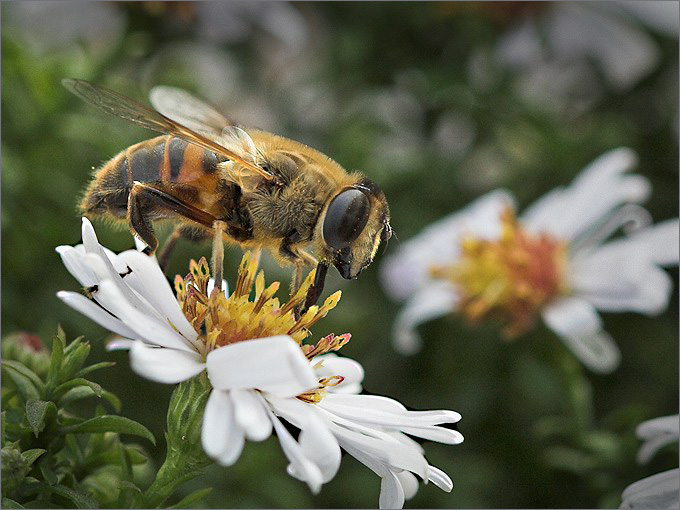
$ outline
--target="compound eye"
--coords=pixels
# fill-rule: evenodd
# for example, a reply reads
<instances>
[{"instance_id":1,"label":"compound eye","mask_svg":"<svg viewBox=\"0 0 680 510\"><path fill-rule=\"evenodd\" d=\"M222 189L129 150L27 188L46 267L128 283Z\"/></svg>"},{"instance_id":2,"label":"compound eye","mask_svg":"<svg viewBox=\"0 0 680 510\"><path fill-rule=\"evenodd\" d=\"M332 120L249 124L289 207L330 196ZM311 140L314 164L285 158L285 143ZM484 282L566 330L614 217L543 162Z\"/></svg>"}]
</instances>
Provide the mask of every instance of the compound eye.
<instances>
[{"instance_id":1,"label":"compound eye","mask_svg":"<svg viewBox=\"0 0 680 510\"><path fill-rule=\"evenodd\" d=\"M322 233L326 244L335 249L341 249L350 245L360 234L368 221L370 205L368 197L362 192L356 189L350 189L342 192L333 199L328 208L324 219Z\"/></svg>"}]
</instances>

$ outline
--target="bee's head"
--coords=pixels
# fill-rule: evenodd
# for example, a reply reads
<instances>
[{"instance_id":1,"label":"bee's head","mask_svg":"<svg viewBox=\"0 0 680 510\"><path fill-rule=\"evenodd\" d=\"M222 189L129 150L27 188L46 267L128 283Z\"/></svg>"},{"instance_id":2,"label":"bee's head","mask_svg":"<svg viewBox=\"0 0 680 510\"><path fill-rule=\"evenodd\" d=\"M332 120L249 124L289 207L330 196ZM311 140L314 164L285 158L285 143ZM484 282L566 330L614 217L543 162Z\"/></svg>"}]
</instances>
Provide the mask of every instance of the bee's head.
<instances>
[{"instance_id":1,"label":"bee's head","mask_svg":"<svg viewBox=\"0 0 680 510\"><path fill-rule=\"evenodd\" d=\"M321 258L336 267L344 279L355 279L360 272L372 262L381 240L386 242L393 235L389 220L389 209L384 194L376 184L366 178L362 178L354 185L344 188L330 200L325 210L319 227L322 238L323 253Z\"/></svg>"}]
</instances>

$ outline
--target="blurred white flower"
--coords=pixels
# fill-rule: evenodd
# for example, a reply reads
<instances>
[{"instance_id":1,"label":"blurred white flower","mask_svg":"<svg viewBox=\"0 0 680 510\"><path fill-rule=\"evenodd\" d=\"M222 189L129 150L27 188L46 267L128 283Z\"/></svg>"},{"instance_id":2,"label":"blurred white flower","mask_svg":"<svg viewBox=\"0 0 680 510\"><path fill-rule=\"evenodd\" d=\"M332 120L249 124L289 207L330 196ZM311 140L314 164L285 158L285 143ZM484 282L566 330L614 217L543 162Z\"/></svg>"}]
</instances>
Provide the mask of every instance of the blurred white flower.
<instances>
[{"instance_id":1,"label":"blurred white flower","mask_svg":"<svg viewBox=\"0 0 680 510\"><path fill-rule=\"evenodd\" d=\"M525 18L502 37L495 51L498 62L503 66L516 72L515 86L521 96L546 110L571 115L589 110L603 96L605 87L623 91L631 89L655 69L660 61L659 47L651 34L639 25L644 24L657 32L670 37L678 38L678 3L663 1L619 1L615 2L556 2L549 6L541 16Z\"/></svg>"},{"instance_id":2,"label":"blurred white flower","mask_svg":"<svg viewBox=\"0 0 680 510\"><path fill-rule=\"evenodd\" d=\"M619 508L634 509L675 509L680 508L679 492L680 488L680 471L678 468L656 474L638 481L628 486L622 493L622 502ZM647 463L661 447L671 443L677 443L680 435L678 414L654 419L644 422L637 427L636 434L644 443L638 453L638 462Z\"/></svg>"},{"instance_id":3,"label":"blurred white flower","mask_svg":"<svg viewBox=\"0 0 680 510\"><path fill-rule=\"evenodd\" d=\"M313 272L296 294L282 307L274 296L279 287L278 281L265 288L263 271L256 275L259 257L244 256L232 295L214 288L205 259L191 263L189 276L175 278L176 298L155 259L132 249L116 255L99 244L90 222L83 218L83 245L56 248L65 266L84 288L85 293L59 291L58 298L121 337L109 343L109 349L129 349L132 369L140 375L157 382L172 384L187 380L206 370L212 389L203 415L202 445L205 452L223 466L237 462L246 440L263 441L275 431L289 461L288 474L306 483L314 493L335 476L341 462L341 447L382 477L380 507L397 508L417 491L416 475L448 492L453 488L450 477L426 462L422 447L408 436L413 436L448 444L459 444L464 438L458 431L438 426L458 422L461 415L452 411L408 411L400 403L386 397L359 395L364 373L358 362L332 354L349 340L350 335L328 335L315 344L302 344L310 326L327 314L339 301L339 291L295 320L292 310L303 301ZM281 417L301 431L296 440L280 420ZM254 284L254 300L248 299Z\"/></svg>"},{"instance_id":4,"label":"blurred white flower","mask_svg":"<svg viewBox=\"0 0 680 510\"><path fill-rule=\"evenodd\" d=\"M483 196L464 209L431 225L384 260L381 269L382 281L388 294L397 300L409 299L397 318L394 329L394 343L405 354L420 349L421 342L415 330L417 325L455 310L474 323L489 316L498 318L503 322L505 338L511 339L532 327L539 315L586 366L595 371L608 373L618 365L620 354L616 345L604 330L598 311L635 311L652 316L666 309L672 289L672 279L659 267L678 264L678 218L652 226L647 212L636 204L649 197L650 185L643 176L626 174L636 163L636 156L630 149L620 148L604 154L584 169L570 186L553 190L528 208L519 218L515 218L514 203L509 193L499 190ZM620 227L628 227L626 236L606 241Z\"/></svg>"}]
</instances>

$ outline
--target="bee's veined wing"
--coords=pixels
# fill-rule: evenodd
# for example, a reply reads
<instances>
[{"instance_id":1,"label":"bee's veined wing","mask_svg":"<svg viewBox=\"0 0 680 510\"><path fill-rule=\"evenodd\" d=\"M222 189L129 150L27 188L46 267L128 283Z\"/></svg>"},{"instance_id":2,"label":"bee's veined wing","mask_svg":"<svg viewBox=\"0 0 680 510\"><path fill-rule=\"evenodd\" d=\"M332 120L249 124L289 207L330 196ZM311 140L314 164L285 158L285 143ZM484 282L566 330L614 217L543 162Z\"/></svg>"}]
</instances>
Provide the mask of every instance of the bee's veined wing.
<instances>
[{"instance_id":1,"label":"bee's veined wing","mask_svg":"<svg viewBox=\"0 0 680 510\"><path fill-rule=\"evenodd\" d=\"M156 110L165 116L195 131L215 139L221 136L223 129L235 123L223 115L210 105L182 89L168 86L156 86L151 89L149 96L151 103Z\"/></svg>"},{"instance_id":2,"label":"bee's veined wing","mask_svg":"<svg viewBox=\"0 0 680 510\"><path fill-rule=\"evenodd\" d=\"M129 98L118 93L83 80L73 79L65 79L61 82L67 89L88 103L106 112L155 131L180 137L191 143L200 146L224 157L243 167L252 174L268 180L274 180L275 176L252 162L252 157L248 154L242 154L233 148L225 147L210 137L197 132L178 122Z\"/></svg>"}]
</instances>

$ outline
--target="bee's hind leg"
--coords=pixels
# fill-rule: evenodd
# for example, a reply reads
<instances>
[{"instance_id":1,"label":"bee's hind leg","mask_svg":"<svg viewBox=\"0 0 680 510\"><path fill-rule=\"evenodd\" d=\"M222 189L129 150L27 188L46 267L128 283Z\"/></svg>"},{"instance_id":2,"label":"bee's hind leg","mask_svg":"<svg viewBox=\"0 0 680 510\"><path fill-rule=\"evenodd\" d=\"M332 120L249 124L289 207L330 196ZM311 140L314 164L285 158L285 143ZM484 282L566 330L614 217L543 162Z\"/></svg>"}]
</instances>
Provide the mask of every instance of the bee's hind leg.
<instances>
[{"instance_id":1,"label":"bee's hind leg","mask_svg":"<svg viewBox=\"0 0 680 510\"><path fill-rule=\"evenodd\" d=\"M154 219L169 218L180 216L212 229L215 218L211 215L187 203L164 191L161 185L157 187L135 181L128 197L128 209L127 216L130 228L148 246L143 252L149 255L154 254L158 246L158 241L155 236L150 220Z\"/></svg>"}]
</instances>

